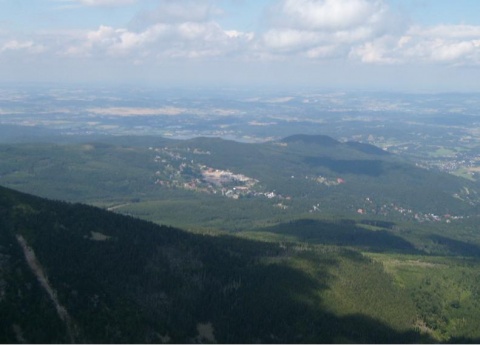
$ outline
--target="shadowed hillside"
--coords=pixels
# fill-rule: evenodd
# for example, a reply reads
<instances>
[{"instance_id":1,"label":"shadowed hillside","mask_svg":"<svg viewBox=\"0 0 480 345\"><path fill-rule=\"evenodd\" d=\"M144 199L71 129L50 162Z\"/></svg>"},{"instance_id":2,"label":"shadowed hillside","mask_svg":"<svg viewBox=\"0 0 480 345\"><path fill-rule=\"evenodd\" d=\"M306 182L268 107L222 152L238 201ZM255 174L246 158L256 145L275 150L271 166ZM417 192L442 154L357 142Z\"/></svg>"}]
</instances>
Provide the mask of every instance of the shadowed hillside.
<instances>
[{"instance_id":1,"label":"shadowed hillside","mask_svg":"<svg viewBox=\"0 0 480 345\"><path fill-rule=\"evenodd\" d=\"M2 324L0 334L2 342L141 342L275 342L416 342L429 340L413 330L414 312L405 296L394 287L378 265L353 252L329 246L299 247L294 243L282 245L223 236L214 237L190 234L183 231L117 215L88 206L49 201L1 188L0 192L1 268L0 275ZM378 307L361 312L361 303L343 307L344 314L337 314L332 306L336 303L332 286L343 286L335 275L342 271L357 270L362 266L364 273L372 279L366 291L377 294L376 301L388 307L388 311L378 312ZM71 323L70 328L46 290L45 283L52 290ZM350 299L350 288L344 287L339 298ZM366 284L352 276L354 289ZM34 257L35 265L27 259L29 255ZM46 277L41 285L40 273Z\"/></svg>"},{"instance_id":2,"label":"shadowed hillside","mask_svg":"<svg viewBox=\"0 0 480 345\"><path fill-rule=\"evenodd\" d=\"M323 146L328 147L333 147L341 144L340 142L328 136L322 135L307 135L300 134L296 135L293 135L285 138L280 141L286 143L298 143L311 144Z\"/></svg>"}]
</instances>

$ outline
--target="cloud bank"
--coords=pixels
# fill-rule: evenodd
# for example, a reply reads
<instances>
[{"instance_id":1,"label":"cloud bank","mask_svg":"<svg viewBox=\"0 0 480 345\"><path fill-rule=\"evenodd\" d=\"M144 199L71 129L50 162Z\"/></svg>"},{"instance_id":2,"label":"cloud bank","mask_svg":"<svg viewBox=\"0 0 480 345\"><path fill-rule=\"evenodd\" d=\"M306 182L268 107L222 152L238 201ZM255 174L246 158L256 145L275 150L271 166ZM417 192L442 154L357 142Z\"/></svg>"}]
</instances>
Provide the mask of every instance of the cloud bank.
<instances>
[{"instance_id":1,"label":"cloud bank","mask_svg":"<svg viewBox=\"0 0 480 345\"><path fill-rule=\"evenodd\" d=\"M420 26L399 14L384 0L279 0L264 11L261 27L248 32L220 24L225 13L222 1L196 0L161 0L156 2L157 6L133 13L130 21L120 28L99 23L95 28L44 32L32 32L27 35L4 30L0 32L0 62L27 59L32 56L59 61L114 61L128 65L143 65L160 64L171 61L225 61L239 63L273 61L313 63L332 61L363 65L405 65L480 66L480 26L460 24L452 25ZM138 8L139 2L134 0L68 0L86 8L95 8L117 6Z\"/></svg>"}]
</instances>

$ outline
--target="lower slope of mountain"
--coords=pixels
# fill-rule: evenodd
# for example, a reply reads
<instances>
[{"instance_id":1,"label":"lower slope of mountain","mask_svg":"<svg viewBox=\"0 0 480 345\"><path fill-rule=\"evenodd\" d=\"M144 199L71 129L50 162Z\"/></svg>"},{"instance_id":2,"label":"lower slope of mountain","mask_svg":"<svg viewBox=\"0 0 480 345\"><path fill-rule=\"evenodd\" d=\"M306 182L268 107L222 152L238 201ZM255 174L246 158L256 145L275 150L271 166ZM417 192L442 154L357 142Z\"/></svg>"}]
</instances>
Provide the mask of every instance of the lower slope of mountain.
<instances>
[{"instance_id":1,"label":"lower slope of mountain","mask_svg":"<svg viewBox=\"0 0 480 345\"><path fill-rule=\"evenodd\" d=\"M282 342L409 342L434 341L429 335L418 330L419 317L414 304L405 290L398 287L378 262L353 250L331 245L313 245L292 241L257 241L229 236L196 235L105 211L89 206L47 200L0 188L0 292L0 342L120 342L142 343L147 342L219 342L223 343Z\"/></svg>"}]
</instances>

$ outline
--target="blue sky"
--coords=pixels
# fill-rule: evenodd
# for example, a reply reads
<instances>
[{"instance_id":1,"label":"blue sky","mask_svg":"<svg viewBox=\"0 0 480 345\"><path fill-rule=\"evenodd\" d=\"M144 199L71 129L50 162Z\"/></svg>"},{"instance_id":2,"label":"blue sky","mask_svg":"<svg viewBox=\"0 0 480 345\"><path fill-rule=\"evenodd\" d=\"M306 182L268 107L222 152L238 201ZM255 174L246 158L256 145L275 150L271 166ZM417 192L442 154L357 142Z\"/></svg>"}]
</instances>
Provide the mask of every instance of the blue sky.
<instances>
[{"instance_id":1,"label":"blue sky","mask_svg":"<svg viewBox=\"0 0 480 345\"><path fill-rule=\"evenodd\" d=\"M0 0L0 80L7 82L46 82L139 83L165 86L174 85L312 87L326 88L421 91L480 91L480 1L472 0L170 0Z\"/></svg>"},{"instance_id":2,"label":"blue sky","mask_svg":"<svg viewBox=\"0 0 480 345\"><path fill-rule=\"evenodd\" d=\"M413 19L418 23L425 25L452 24L463 24L480 25L480 17L478 14L480 10L480 2L477 0L393 0L389 2L395 7L404 8Z\"/></svg>"}]
</instances>

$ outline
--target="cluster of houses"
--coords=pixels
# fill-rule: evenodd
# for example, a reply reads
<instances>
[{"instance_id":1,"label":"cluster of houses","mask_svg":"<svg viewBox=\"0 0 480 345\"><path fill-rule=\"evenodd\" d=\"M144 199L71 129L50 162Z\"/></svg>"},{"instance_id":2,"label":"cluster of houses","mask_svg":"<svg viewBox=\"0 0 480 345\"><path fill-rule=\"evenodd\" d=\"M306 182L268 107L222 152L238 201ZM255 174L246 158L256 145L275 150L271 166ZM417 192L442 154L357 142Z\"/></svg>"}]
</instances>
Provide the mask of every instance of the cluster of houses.
<instances>
[{"instance_id":1,"label":"cluster of houses","mask_svg":"<svg viewBox=\"0 0 480 345\"><path fill-rule=\"evenodd\" d=\"M371 214L387 216L391 216L393 212L400 215L404 218L410 220L414 220L418 222L444 222L449 223L453 220L463 219L463 216L455 216L448 214L442 216L431 213L414 212L414 210L397 205L393 203L387 204L383 204L382 206L378 207L374 201L370 198L366 198L363 207L357 209L357 213L362 215Z\"/></svg>"},{"instance_id":2,"label":"cluster of houses","mask_svg":"<svg viewBox=\"0 0 480 345\"><path fill-rule=\"evenodd\" d=\"M328 178L323 176L319 176L313 179L318 183L327 186L336 186L345 183L345 181L344 179L339 177L331 179Z\"/></svg>"},{"instance_id":3,"label":"cluster of houses","mask_svg":"<svg viewBox=\"0 0 480 345\"><path fill-rule=\"evenodd\" d=\"M168 148L150 148L157 153L154 159L162 168L156 171L156 184L169 188L178 188L212 194L218 194L229 198L236 199L247 197L264 197L268 199L284 199L288 200L291 198L280 195L273 191L261 191L257 187L259 180L241 174L237 174L227 170L216 169L200 164L188 159L180 154L178 150L174 151ZM187 148L186 152L192 153L198 155L210 155L210 151L202 151L195 148L193 149Z\"/></svg>"}]
</instances>

